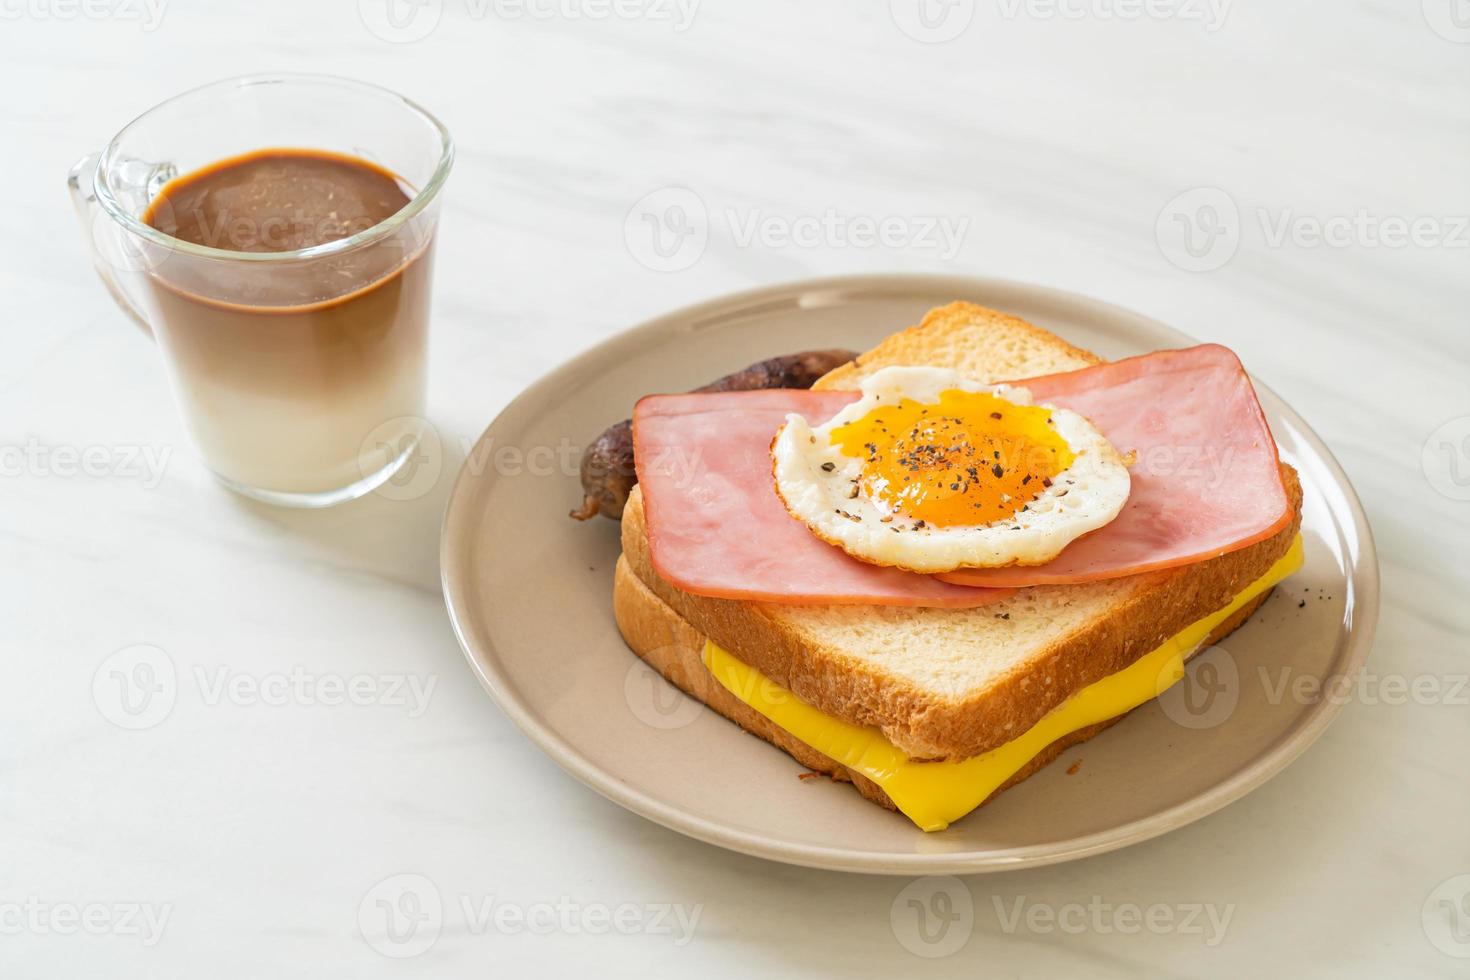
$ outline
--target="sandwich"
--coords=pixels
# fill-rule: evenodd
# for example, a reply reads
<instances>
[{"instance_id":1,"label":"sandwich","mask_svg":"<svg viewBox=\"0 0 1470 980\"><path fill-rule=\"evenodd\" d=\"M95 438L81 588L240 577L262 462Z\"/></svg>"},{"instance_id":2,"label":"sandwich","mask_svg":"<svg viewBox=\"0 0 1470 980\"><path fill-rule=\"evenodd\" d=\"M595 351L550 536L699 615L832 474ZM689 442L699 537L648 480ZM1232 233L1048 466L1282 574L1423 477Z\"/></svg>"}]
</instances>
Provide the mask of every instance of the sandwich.
<instances>
[{"instance_id":1,"label":"sandwich","mask_svg":"<svg viewBox=\"0 0 1470 980\"><path fill-rule=\"evenodd\" d=\"M851 784L868 801L901 813L923 831L940 831L1181 680L1187 659L1242 625L1301 563L1301 490L1295 470L1282 462L1248 377L1232 352L1213 344L1108 362L1020 319L968 303L952 303L823 375L807 390L789 388L647 396L638 402L630 427L636 483L621 504L621 546L613 582L615 622L632 651L680 689L811 770Z\"/></svg>"}]
</instances>

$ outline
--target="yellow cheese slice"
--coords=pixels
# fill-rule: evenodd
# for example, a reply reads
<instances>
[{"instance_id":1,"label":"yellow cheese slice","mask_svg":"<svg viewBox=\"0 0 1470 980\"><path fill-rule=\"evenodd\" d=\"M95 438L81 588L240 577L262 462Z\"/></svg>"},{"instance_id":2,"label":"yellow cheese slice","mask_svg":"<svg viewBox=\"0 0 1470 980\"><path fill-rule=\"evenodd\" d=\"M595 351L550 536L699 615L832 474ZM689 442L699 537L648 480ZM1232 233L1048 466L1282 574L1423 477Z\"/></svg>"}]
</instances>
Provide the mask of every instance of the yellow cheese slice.
<instances>
[{"instance_id":1,"label":"yellow cheese slice","mask_svg":"<svg viewBox=\"0 0 1470 980\"><path fill-rule=\"evenodd\" d=\"M736 697L807 745L877 783L904 814L925 831L940 831L975 808L1049 744L1070 733L1123 714L1163 693L1184 676L1184 661L1218 625L1251 600L1295 572L1304 560L1300 535L1287 552L1266 573L1223 608L1189 626L1128 667L1082 689L1047 714L1023 735L979 756L953 762L913 761L888 741L878 728L852 725L811 706L710 641L706 641L702 660L718 681Z\"/></svg>"}]
</instances>

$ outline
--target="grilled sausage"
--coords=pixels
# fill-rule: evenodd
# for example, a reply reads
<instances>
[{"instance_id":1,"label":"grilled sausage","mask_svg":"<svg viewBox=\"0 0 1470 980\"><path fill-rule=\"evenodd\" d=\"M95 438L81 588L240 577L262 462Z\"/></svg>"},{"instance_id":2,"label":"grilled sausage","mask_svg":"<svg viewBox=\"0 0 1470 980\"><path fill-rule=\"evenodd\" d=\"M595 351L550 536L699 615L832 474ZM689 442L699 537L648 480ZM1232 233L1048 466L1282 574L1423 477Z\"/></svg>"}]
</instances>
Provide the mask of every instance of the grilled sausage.
<instances>
[{"instance_id":1,"label":"grilled sausage","mask_svg":"<svg viewBox=\"0 0 1470 980\"><path fill-rule=\"evenodd\" d=\"M600 513L614 520L619 520L628 496L636 482L631 421L626 419L611 426L600 435L584 454L580 466L580 476L585 495L582 507L569 513L571 517L585 521ZM853 351L834 349L805 352L764 360L699 388L696 392L716 392L784 388L807 389L819 378L857 356Z\"/></svg>"}]
</instances>

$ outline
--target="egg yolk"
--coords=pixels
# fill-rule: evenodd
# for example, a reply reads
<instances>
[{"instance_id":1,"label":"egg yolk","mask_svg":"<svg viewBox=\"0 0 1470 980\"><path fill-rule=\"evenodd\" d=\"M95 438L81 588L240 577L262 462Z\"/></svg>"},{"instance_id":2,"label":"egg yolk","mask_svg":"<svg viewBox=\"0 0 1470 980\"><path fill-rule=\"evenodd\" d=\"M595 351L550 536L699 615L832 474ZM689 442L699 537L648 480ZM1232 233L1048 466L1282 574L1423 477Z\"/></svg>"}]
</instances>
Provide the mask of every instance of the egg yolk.
<instances>
[{"instance_id":1,"label":"egg yolk","mask_svg":"<svg viewBox=\"0 0 1470 980\"><path fill-rule=\"evenodd\" d=\"M950 527L988 524L1014 517L1051 486L1052 479L1070 466L1075 456L1051 423L1051 411L1045 407L1016 405L990 392L942 391L937 404L904 399L894 405L875 408L860 418L833 429L831 442L848 456L863 457L860 491L885 511L914 520L916 526Z\"/></svg>"}]
</instances>

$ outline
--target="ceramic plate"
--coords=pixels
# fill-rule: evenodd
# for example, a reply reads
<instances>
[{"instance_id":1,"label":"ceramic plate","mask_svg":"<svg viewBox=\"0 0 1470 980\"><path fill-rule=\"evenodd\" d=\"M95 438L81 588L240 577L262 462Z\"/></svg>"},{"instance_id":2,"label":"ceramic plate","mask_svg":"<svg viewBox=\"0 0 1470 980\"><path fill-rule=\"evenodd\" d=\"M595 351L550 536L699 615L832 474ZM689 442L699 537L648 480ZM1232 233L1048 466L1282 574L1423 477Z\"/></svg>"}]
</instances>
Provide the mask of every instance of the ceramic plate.
<instances>
[{"instance_id":1,"label":"ceramic plate","mask_svg":"<svg viewBox=\"0 0 1470 980\"><path fill-rule=\"evenodd\" d=\"M443 530L441 564L447 606L467 658L488 693L528 736L573 776L637 814L712 844L783 862L850 871L913 874L981 872L1060 862L1123 847L1197 820L1266 782L1322 734L1343 699L1297 696L1305 683L1355 677L1366 656L1377 612L1377 567L1371 537L1356 495L1323 443L1291 408L1258 382L1257 389L1284 458L1301 472L1306 566L1225 643L1193 659L1187 681L941 833L922 834L904 818L866 802L849 786L797 776L804 770L789 757L678 692L627 650L612 620L612 573L619 550L617 523L602 518L583 524L567 518L581 496L575 469L560 463L572 447L585 446L647 392L688 390L758 359L814 347L864 349L938 305L964 298L1016 314L1108 358L1196 343L1170 327L1108 304L1047 288L996 280L940 277L864 277L805 282L735 295L674 313L620 334L551 373L523 393L486 430L454 487Z\"/></svg>"}]
</instances>

